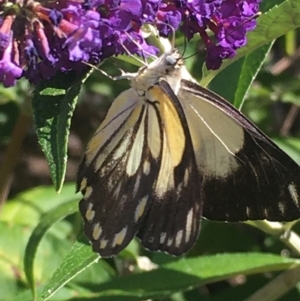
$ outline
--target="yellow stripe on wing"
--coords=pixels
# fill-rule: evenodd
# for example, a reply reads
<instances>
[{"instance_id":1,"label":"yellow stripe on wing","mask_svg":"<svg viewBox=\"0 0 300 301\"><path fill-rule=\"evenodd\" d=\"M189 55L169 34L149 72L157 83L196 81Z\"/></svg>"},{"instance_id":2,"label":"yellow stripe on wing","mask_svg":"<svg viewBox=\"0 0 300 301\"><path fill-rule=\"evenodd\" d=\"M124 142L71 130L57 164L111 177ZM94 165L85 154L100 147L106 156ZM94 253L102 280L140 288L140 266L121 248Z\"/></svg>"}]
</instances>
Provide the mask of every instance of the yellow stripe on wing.
<instances>
[{"instance_id":1,"label":"yellow stripe on wing","mask_svg":"<svg viewBox=\"0 0 300 301\"><path fill-rule=\"evenodd\" d=\"M171 99L164 93L160 87L156 85L149 89L148 94L152 99L150 101L158 101L160 106L160 111L164 126L166 137L166 142L168 146L172 161L173 168L180 164L185 147L185 141L186 141L180 118L176 109Z\"/></svg>"}]
</instances>

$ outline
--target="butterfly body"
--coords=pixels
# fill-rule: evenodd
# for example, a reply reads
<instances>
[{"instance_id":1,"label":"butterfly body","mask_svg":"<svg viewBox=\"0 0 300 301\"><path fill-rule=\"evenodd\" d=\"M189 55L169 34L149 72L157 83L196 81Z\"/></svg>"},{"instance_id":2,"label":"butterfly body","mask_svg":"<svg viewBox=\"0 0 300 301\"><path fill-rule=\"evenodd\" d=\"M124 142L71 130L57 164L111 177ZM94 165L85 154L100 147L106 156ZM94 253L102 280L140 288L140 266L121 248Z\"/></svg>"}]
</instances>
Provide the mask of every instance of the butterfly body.
<instances>
[{"instance_id":1,"label":"butterfly body","mask_svg":"<svg viewBox=\"0 0 300 301\"><path fill-rule=\"evenodd\" d=\"M84 229L93 246L93 250L105 257L115 255L125 248L135 235L141 240L142 245L151 250L159 250L175 255L181 255L190 249L198 238L201 216L214 220L227 221L242 221L250 219L263 219L285 221L300 218L300 167L239 112L223 99L210 91L194 83L186 71L179 53L175 50L162 56L146 67L142 67L131 81L132 88L122 93L113 103L105 119L90 141L78 172L78 188L85 195L79 205L85 224Z\"/></svg>"}]
</instances>

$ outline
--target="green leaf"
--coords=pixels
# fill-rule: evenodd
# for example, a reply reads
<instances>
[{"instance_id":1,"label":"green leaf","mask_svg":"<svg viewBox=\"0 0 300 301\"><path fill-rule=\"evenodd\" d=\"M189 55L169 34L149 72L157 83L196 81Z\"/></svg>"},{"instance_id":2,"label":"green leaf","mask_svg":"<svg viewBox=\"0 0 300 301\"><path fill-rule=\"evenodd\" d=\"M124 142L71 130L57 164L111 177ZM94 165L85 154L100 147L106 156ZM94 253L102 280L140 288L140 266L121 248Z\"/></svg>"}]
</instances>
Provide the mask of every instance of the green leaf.
<instances>
[{"instance_id":1,"label":"green leaf","mask_svg":"<svg viewBox=\"0 0 300 301\"><path fill-rule=\"evenodd\" d=\"M284 151L289 154L294 161L299 165L300 165L300 152L299 154L300 146L300 140L299 138L287 137L275 137L271 139Z\"/></svg>"},{"instance_id":2,"label":"green leaf","mask_svg":"<svg viewBox=\"0 0 300 301\"><path fill-rule=\"evenodd\" d=\"M10 298L24 290L27 285L23 265L25 248L27 244L32 231L31 227L5 222L0 222L0 231L1 235L0 244L0 284L0 297ZM65 250L67 250L71 247L71 243L65 239L67 238L66 231L60 226L65 226L67 222L63 221L53 227L39 245L38 252L35 258L35 268L34 272L37 283L44 283L55 270L65 255ZM63 241L57 236L55 231L60 229L62 229L62 235L64 235L64 239ZM32 293L30 298L26 300L32 300Z\"/></svg>"},{"instance_id":3,"label":"green leaf","mask_svg":"<svg viewBox=\"0 0 300 301\"><path fill-rule=\"evenodd\" d=\"M257 20L257 26L254 31L250 32L248 35L248 42L246 46L238 50L237 54L234 58L226 60L224 62L219 70L211 71L204 76L201 82L201 85L206 86L220 71L224 69L235 61L239 60L241 58L264 45L272 42L272 41L290 31L300 27L300 1L296 0L286 0L277 6L273 6L270 10L260 16Z\"/></svg>"},{"instance_id":4,"label":"green leaf","mask_svg":"<svg viewBox=\"0 0 300 301\"><path fill-rule=\"evenodd\" d=\"M209 88L229 101L233 104L236 108L241 109L247 92L252 84L265 59L270 50L273 43L268 43L270 44L265 45L254 51L248 55L236 61L220 72L210 83Z\"/></svg>"},{"instance_id":5,"label":"green leaf","mask_svg":"<svg viewBox=\"0 0 300 301\"><path fill-rule=\"evenodd\" d=\"M46 233L53 224L65 217L77 211L78 209L78 200L75 201L72 201L61 205L55 208L44 215L40 223L36 227L32 233L30 237L25 250L24 263L24 271L33 294L35 300L36 295L34 277L34 261L38 246L40 242Z\"/></svg>"},{"instance_id":6,"label":"green leaf","mask_svg":"<svg viewBox=\"0 0 300 301\"><path fill-rule=\"evenodd\" d=\"M81 238L82 242L78 240L70 251L61 265L56 271L52 277L46 285L40 297L41 300L47 300L54 294L62 287L76 276L83 271L92 264L99 260L99 255L92 252L90 244L87 244L83 238Z\"/></svg>"},{"instance_id":7,"label":"green leaf","mask_svg":"<svg viewBox=\"0 0 300 301\"><path fill-rule=\"evenodd\" d=\"M10 223L19 224L29 226L36 226L43 214L48 211L54 208L59 204L62 204L78 198L80 197L75 195L75 187L74 183L64 185L64 186L60 194L58 194L54 191L52 186L42 186L35 188L29 190L25 192L19 194L12 199L9 200L2 209L0 217L0 221L6 221Z\"/></svg>"},{"instance_id":8,"label":"green leaf","mask_svg":"<svg viewBox=\"0 0 300 301\"><path fill-rule=\"evenodd\" d=\"M233 104L234 100L235 91L236 91L239 83L241 71L243 67L244 61L245 63L245 58L241 58L240 60L236 61L223 70L211 81L209 85L209 89L213 91L219 95L223 97L228 101Z\"/></svg>"},{"instance_id":9,"label":"green leaf","mask_svg":"<svg viewBox=\"0 0 300 301\"><path fill-rule=\"evenodd\" d=\"M80 288L78 290L78 287L73 288L63 287L59 292L52 300L53 301L72 300L72 297L77 296L79 292L80 293L81 293ZM28 289L20 293L20 292L12 297L6 298L3 300L0 301L33 301L32 294L32 292ZM40 286L38 289L38 292L42 291L41 290Z\"/></svg>"},{"instance_id":10,"label":"green leaf","mask_svg":"<svg viewBox=\"0 0 300 301\"><path fill-rule=\"evenodd\" d=\"M99 286L99 292L98 296L128 296L144 298L153 298L167 296L176 292L189 290L198 286L226 279L242 273L247 275L251 274L285 269L292 266L300 263L298 260L285 258L276 255L257 253L234 253L230 254L222 254L184 259L164 265L157 269L146 273L142 273L138 275L132 275L127 277L119 278ZM162 281L162 279L168 279L168 281Z\"/></svg>"},{"instance_id":11,"label":"green leaf","mask_svg":"<svg viewBox=\"0 0 300 301\"><path fill-rule=\"evenodd\" d=\"M67 145L71 118L73 113L82 84L86 78L88 73L85 71L78 75L76 72L69 73L65 75L60 74L50 80L44 81L38 84L34 92L32 103L35 122L37 130L38 139L47 159L49 166L53 183L57 191L60 191L65 177L67 158Z\"/></svg>"},{"instance_id":12,"label":"green leaf","mask_svg":"<svg viewBox=\"0 0 300 301\"><path fill-rule=\"evenodd\" d=\"M15 295L19 292L18 284L16 281L16 275L18 275L18 279L21 283L24 279L24 276L22 266L22 252L20 252L24 247L28 238L30 230L23 227L19 225L14 224L10 224L10 225L6 222L0 222L0 232L1 234L0 245L0 295L1 297L5 296L7 297Z\"/></svg>"},{"instance_id":13,"label":"green leaf","mask_svg":"<svg viewBox=\"0 0 300 301\"><path fill-rule=\"evenodd\" d=\"M0 217L0 231L1 235L0 244L0 262L1 278L0 283L4 283L3 290L1 285L0 296L6 296L15 295L17 288L19 293L26 282L23 266L23 262L28 265L28 261L35 260L35 268L34 273L37 282L43 282L52 274L56 267L65 255L65 250L69 249L71 245L70 241L66 240L67 236L70 232L70 224L65 221L63 221L51 227L51 230L39 246L37 255L32 251L24 257L25 248L28 247L28 241L32 233L32 229L41 220L45 223L47 219L47 214L45 220L42 218L44 213L54 208L59 204L63 204L72 200L77 211L78 196L74 194L74 184L65 186L60 195L55 192L52 187L39 187L19 194L15 197L7 202L2 209ZM35 248L39 242L35 242Z\"/></svg>"},{"instance_id":14,"label":"green leaf","mask_svg":"<svg viewBox=\"0 0 300 301\"><path fill-rule=\"evenodd\" d=\"M287 258L271 254L253 253L232 253L198 257L178 260L161 266L157 269L152 271L113 279L98 286L99 293L93 292L93 297L98 300L123 300L120 298L125 298L129 300L142 300L150 298L166 297L177 292L190 290L198 286L223 280L233 277L239 274L244 274L248 275L252 274L286 269L300 264L299 260ZM51 296L62 286L73 278L79 272L86 267L85 264L91 264L97 260L97 255L92 255L91 251L89 246L81 246L77 243L74 247L74 251L70 252L69 260L54 275L44 289L41 299L46 300ZM168 279L168 281L162 281L162 279Z\"/></svg>"},{"instance_id":15,"label":"green leaf","mask_svg":"<svg viewBox=\"0 0 300 301\"><path fill-rule=\"evenodd\" d=\"M263 64L273 44L273 42L260 47L245 57L244 60L237 85L237 89L235 91L234 100L233 105L240 110L241 110L243 104L247 93Z\"/></svg>"}]
</instances>

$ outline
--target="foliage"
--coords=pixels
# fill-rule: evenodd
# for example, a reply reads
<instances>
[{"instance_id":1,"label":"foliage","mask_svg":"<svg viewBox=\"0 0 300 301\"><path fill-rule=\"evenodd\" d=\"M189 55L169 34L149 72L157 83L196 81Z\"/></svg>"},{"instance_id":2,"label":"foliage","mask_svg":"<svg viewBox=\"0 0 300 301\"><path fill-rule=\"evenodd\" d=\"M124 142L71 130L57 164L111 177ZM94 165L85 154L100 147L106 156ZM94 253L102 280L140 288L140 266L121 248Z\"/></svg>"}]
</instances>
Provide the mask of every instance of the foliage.
<instances>
[{"instance_id":1,"label":"foliage","mask_svg":"<svg viewBox=\"0 0 300 301\"><path fill-rule=\"evenodd\" d=\"M300 294L300 274L299 269L300 239L296 234L300 229L300 225L295 225L292 232L288 231L291 226L277 223L258 223L254 226L240 223L232 224L220 223L203 220L200 237L195 247L184 257L176 258L160 253L151 253L141 248L137 241L133 241L117 258L101 260L92 251L81 230L82 222L76 206L81 196L75 194L74 176L71 182L63 185L67 164L67 151L72 116L78 96L83 100L91 95L100 95L102 118L108 105L104 98L112 99L129 84L122 82L117 85L95 71L85 82L86 74L74 74L43 82L35 88L32 100L32 114L28 107L30 92L26 83L20 82L16 88L0 88L0 135L5 158L0 168L0 192L4 200L10 173L20 155L19 147L23 143L33 115L39 140L48 161L54 186L41 186L23 191L12 197L1 207L0 220L0 300L135 300L158 299L179 301L206 300L263 300L296 300ZM297 29L300 25L300 4L298 0L275 1L264 0L261 7L263 13L258 20L258 27L248 35L248 45L240 50L234 60L227 60L220 71L208 72L205 68L200 53L187 61L187 67L198 81L225 97L244 112L265 132L300 164L299 120L291 114L299 107L299 79L295 79L296 71L292 67L297 58L296 46L298 42ZM187 45L186 56L197 52L200 41L194 39ZM279 72L277 63L283 57L290 62L286 70ZM183 49L182 36L177 36L176 45ZM106 62L103 67L112 72L112 64ZM85 134L85 144L89 137ZM86 126L79 122L78 127ZM55 190L61 190L58 195Z\"/></svg>"}]
</instances>

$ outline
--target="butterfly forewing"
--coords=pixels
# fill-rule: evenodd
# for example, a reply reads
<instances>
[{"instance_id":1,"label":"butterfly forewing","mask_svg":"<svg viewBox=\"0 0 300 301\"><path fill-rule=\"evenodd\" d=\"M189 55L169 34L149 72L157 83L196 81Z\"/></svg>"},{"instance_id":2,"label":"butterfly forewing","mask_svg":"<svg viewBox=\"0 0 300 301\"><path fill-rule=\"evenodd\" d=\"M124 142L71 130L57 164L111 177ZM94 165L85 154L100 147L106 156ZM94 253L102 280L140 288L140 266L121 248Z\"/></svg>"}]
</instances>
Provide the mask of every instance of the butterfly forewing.
<instances>
[{"instance_id":1,"label":"butterfly forewing","mask_svg":"<svg viewBox=\"0 0 300 301\"><path fill-rule=\"evenodd\" d=\"M193 132L193 141L199 173L203 174L204 210L203 215L212 220L235 221L266 219L273 221L290 221L300 217L300 171L299 166L282 151L255 126L227 102L217 95L193 83L183 80L181 89L178 98L186 100L184 106L188 119L191 132Z\"/></svg>"},{"instance_id":2,"label":"butterfly forewing","mask_svg":"<svg viewBox=\"0 0 300 301\"><path fill-rule=\"evenodd\" d=\"M94 251L99 253L103 256L111 256L120 252L132 239L136 233L140 223L150 204L152 187L154 180L157 175L161 157L160 127L156 121L157 128L149 132L149 122L154 118L152 109L139 100L136 94L126 93L115 100L106 119L91 141L79 171L78 185L83 192L84 196L80 203L80 209L85 221L85 232L91 241ZM127 101L127 97L132 97L132 101L128 105L129 107L121 113L115 108ZM157 145L150 152L148 134L154 135Z\"/></svg>"},{"instance_id":3,"label":"butterfly forewing","mask_svg":"<svg viewBox=\"0 0 300 301\"><path fill-rule=\"evenodd\" d=\"M187 124L182 108L178 99L166 81L161 81L159 84L149 89L147 95L151 102L155 103L158 109L162 119L163 133L163 147L161 164L156 182L154 184L152 202L142 223L137 235L141 240L141 242L147 249L164 251L176 255L180 255L184 253L193 246L199 234L200 220L202 209L201 186L196 164L195 157Z\"/></svg>"}]
</instances>

